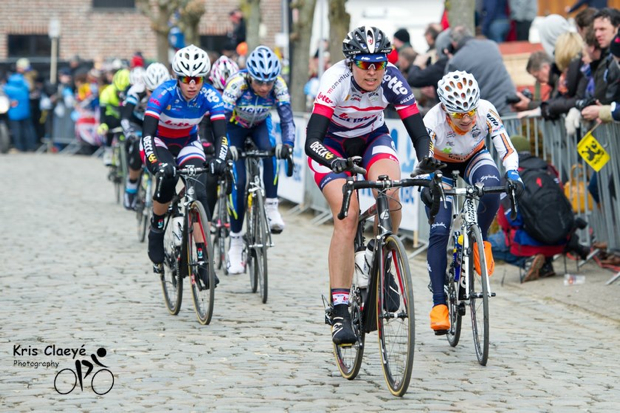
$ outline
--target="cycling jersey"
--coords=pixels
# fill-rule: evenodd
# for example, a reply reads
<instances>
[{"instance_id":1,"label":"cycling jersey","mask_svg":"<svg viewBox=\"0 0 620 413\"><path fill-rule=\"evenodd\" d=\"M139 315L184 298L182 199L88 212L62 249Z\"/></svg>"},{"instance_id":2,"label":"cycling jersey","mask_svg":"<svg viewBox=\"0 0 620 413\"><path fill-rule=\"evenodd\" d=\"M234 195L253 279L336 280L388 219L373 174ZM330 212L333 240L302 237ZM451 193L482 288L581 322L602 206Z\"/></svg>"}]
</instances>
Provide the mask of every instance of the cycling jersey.
<instances>
[{"instance_id":1,"label":"cycling jersey","mask_svg":"<svg viewBox=\"0 0 620 413\"><path fill-rule=\"evenodd\" d=\"M123 104L121 111L121 124L126 135L133 132L133 128L132 123L141 126L143 123L146 106L149 100L146 91L145 85L142 83L137 83L129 88L126 93L127 97Z\"/></svg>"},{"instance_id":2,"label":"cycling jersey","mask_svg":"<svg viewBox=\"0 0 620 413\"><path fill-rule=\"evenodd\" d=\"M183 97L180 90L177 86L177 81L173 79L165 82L153 91L146 108L145 119L149 117L157 120L157 130L146 130L147 126L145 123L144 136L150 136L155 135L160 138L168 139L184 138L197 133L197 126L203 117L208 115L212 121L219 120L225 120L224 105L217 90L210 85L204 84L198 94L192 100L188 101Z\"/></svg>"},{"instance_id":3,"label":"cycling jersey","mask_svg":"<svg viewBox=\"0 0 620 413\"><path fill-rule=\"evenodd\" d=\"M518 154L514 149L501 119L492 103L486 100L480 99L475 117L475 124L470 132L462 132L451 122L450 118L443 109L441 104L438 104L429 111L424 118L424 122L434 144L434 157L448 163L462 163L468 161L472 156L485 149L486 137L490 137L499 155L506 170L518 170Z\"/></svg>"},{"instance_id":4,"label":"cycling jersey","mask_svg":"<svg viewBox=\"0 0 620 413\"><path fill-rule=\"evenodd\" d=\"M293 145L295 138L295 133L292 110L290 104L290 97L286 83L281 77L277 77L272 90L266 98L261 97L253 91L250 85L250 76L246 68L230 77L223 92L223 100L225 104L227 113L231 114L230 122L245 128L252 128L264 122L270 114L271 110L275 107L280 118L282 133L282 142Z\"/></svg>"},{"instance_id":5,"label":"cycling jersey","mask_svg":"<svg viewBox=\"0 0 620 413\"><path fill-rule=\"evenodd\" d=\"M100 105L101 111L101 120L107 117L111 117L116 119L120 119L120 109L121 101L119 97L119 92L114 85L111 84L105 87L102 91L99 98Z\"/></svg>"}]
</instances>

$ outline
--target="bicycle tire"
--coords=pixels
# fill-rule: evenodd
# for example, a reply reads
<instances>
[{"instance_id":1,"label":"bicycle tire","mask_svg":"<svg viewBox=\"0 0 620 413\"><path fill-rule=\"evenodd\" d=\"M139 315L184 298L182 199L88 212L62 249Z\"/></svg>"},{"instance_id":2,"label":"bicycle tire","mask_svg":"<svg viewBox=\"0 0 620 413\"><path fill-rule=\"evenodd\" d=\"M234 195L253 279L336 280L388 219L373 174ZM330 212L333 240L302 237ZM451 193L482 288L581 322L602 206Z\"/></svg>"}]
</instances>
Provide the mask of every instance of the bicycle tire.
<instances>
[{"instance_id":1,"label":"bicycle tire","mask_svg":"<svg viewBox=\"0 0 620 413\"><path fill-rule=\"evenodd\" d=\"M99 370L93 374L91 381L91 390L98 395L104 395L111 391L113 387L115 382L113 373L108 369L103 368ZM104 392L98 392L95 386L95 377L102 372L108 372L111 378L111 382L110 387Z\"/></svg>"},{"instance_id":2,"label":"bicycle tire","mask_svg":"<svg viewBox=\"0 0 620 413\"><path fill-rule=\"evenodd\" d=\"M120 165L121 185L124 194L126 187L127 180L128 174L128 161L127 146L127 142L123 140L120 143Z\"/></svg>"},{"instance_id":3,"label":"bicycle tire","mask_svg":"<svg viewBox=\"0 0 620 413\"><path fill-rule=\"evenodd\" d=\"M478 362L485 367L488 359L489 347L489 300L487 284L488 278L482 236L479 227L473 226L468 234L470 241L470 247L472 252L469 258L469 270L467 275L469 278L469 302L472 325L472 329L474 345ZM478 249L480 259L481 275L475 274L473 251L474 247Z\"/></svg>"},{"instance_id":4,"label":"bicycle tire","mask_svg":"<svg viewBox=\"0 0 620 413\"><path fill-rule=\"evenodd\" d=\"M455 257L455 252L454 248L456 242L455 238L456 236L453 232L450 236L447 251L447 260L448 264L446 274L447 279L445 288L446 292L449 312L450 328L446 336L451 347L456 347L460 339L462 323L462 316L459 310L458 303L458 297L460 286L460 278L455 280L456 271L462 277L461 264L459 261L460 257Z\"/></svg>"},{"instance_id":5,"label":"bicycle tire","mask_svg":"<svg viewBox=\"0 0 620 413\"><path fill-rule=\"evenodd\" d=\"M123 184L122 177L122 173L120 170L120 148L118 144L113 146L112 161L112 177L116 198L116 202L120 204L121 200L121 187Z\"/></svg>"},{"instance_id":6,"label":"bicycle tire","mask_svg":"<svg viewBox=\"0 0 620 413\"><path fill-rule=\"evenodd\" d=\"M365 333L363 328L362 315L362 298L360 289L353 284L350 293L349 310L351 317L353 330L357 337L357 342L349 346L341 346L334 343L333 346L334 355L340 372L343 377L349 380L355 379L361 368L363 358L365 339Z\"/></svg>"},{"instance_id":7,"label":"bicycle tire","mask_svg":"<svg viewBox=\"0 0 620 413\"><path fill-rule=\"evenodd\" d=\"M268 236L269 226L264 207L264 200L261 193L257 195L254 211L255 217L254 235L255 245L254 249L255 255L255 264L254 268L256 272L256 277L262 302L262 303L266 303L268 298L268 261L267 263Z\"/></svg>"},{"instance_id":8,"label":"bicycle tire","mask_svg":"<svg viewBox=\"0 0 620 413\"><path fill-rule=\"evenodd\" d=\"M225 198L219 197L217 205L217 215L213 221L215 222L215 229L214 233L213 244L217 249L217 253L215 256L217 260L216 265L217 269L224 269L224 274L228 274L227 261L228 261L226 240L227 238L228 212L226 208L226 202Z\"/></svg>"},{"instance_id":9,"label":"bicycle tire","mask_svg":"<svg viewBox=\"0 0 620 413\"><path fill-rule=\"evenodd\" d=\"M147 205L147 194L150 184L144 180L150 180L150 176L146 172L142 171L138 182L138 191L136 195L136 207L137 233L139 242L144 242L146 237L146 231L148 226L148 222L150 218L150 209Z\"/></svg>"},{"instance_id":10,"label":"bicycle tire","mask_svg":"<svg viewBox=\"0 0 620 413\"><path fill-rule=\"evenodd\" d=\"M255 294L258 290L258 274L255 268L257 264L256 255L254 249L250 247L256 243L254 238L256 222L254 210L255 208L254 193L249 193L247 197L246 224L245 245L245 254L248 273L249 272L251 292Z\"/></svg>"},{"instance_id":11,"label":"bicycle tire","mask_svg":"<svg viewBox=\"0 0 620 413\"><path fill-rule=\"evenodd\" d=\"M65 395L71 393L75 388L77 384L78 380L77 375L74 370L73 370L69 368L64 368L57 373L54 379L54 387L58 394ZM72 373L73 374L74 382L70 390L69 390L65 392L60 391L58 388L57 382L58 378L64 371L67 371Z\"/></svg>"},{"instance_id":12,"label":"bicycle tire","mask_svg":"<svg viewBox=\"0 0 620 413\"><path fill-rule=\"evenodd\" d=\"M411 275L406 251L401 241L395 235L387 235L382 243L379 261L377 278L377 329L384 376L390 392L395 396L402 397L407 391L412 373L415 343L415 325L414 302L412 287L410 283ZM398 296L398 301L394 300Z\"/></svg>"},{"instance_id":13,"label":"bicycle tire","mask_svg":"<svg viewBox=\"0 0 620 413\"><path fill-rule=\"evenodd\" d=\"M166 216L164 240L164 263L160 266L161 270L160 279L165 303L169 313L176 316L179 312L181 307L183 288L182 290L183 278L180 269L181 268L180 261L180 246L175 245L174 236L172 229L172 214L168 213Z\"/></svg>"},{"instance_id":14,"label":"bicycle tire","mask_svg":"<svg viewBox=\"0 0 620 413\"><path fill-rule=\"evenodd\" d=\"M188 235L187 239L188 243L187 247L188 255L188 274L190 278L192 295L196 314L199 322L203 325L209 324L212 318L214 305L215 277L215 272L213 260L213 252L210 238L209 223L205 210L200 201L193 201L189 206L187 210L188 218ZM196 241L202 237L205 247L203 251L203 258L201 262L197 256ZM198 271L203 268L206 271Z\"/></svg>"}]
</instances>

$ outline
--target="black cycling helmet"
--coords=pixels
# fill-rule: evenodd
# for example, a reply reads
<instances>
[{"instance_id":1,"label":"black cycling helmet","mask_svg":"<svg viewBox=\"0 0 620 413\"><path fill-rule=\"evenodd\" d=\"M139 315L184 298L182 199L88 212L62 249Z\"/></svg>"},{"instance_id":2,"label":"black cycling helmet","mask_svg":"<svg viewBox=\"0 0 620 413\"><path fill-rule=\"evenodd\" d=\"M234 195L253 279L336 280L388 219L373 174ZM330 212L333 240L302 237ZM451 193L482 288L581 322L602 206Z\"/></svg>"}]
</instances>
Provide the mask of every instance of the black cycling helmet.
<instances>
[{"instance_id":1,"label":"black cycling helmet","mask_svg":"<svg viewBox=\"0 0 620 413\"><path fill-rule=\"evenodd\" d=\"M387 54L391 52L392 48L390 40L383 31L375 27L369 26L361 26L349 32L343 42L342 50L344 55L348 60L359 54Z\"/></svg>"}]
</instances>

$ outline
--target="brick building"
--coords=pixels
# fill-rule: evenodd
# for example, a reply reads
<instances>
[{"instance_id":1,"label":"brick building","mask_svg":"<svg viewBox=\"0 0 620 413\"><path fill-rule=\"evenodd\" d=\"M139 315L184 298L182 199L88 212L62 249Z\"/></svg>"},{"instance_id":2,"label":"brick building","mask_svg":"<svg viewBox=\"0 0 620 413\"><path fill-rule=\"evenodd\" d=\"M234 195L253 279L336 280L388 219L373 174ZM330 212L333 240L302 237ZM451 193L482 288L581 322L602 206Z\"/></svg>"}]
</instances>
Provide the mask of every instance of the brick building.
<instances>
[{"instance_id":1,"label":"brick building","mask_svg":"<svg viewBox=\"0 0 620 413\"><path fill-rule=\"evenodd\" d=\"M156 40L148 18L142 15L135 7L135 0L20 0L18 1L0 1L0 62L13 62L22 57L27 57L36 63L49 61L51 45L48 35L50 19L58 19L61 27L61 34L59 44L59 60L67 60L76 54L85 60L92 60L96 58L130 58L135 51L140 50L147 59L156 59ZM200 25L201 42L203 46L220 44L226 34L232 27L227 14L239 5L239 0L204 0L206 11L201 20ZM275 34L281 30L281 8L282 0L261 0L261 20L266 30L266 35L261 41L273 47Z\"/></svg>"}]
</instances>

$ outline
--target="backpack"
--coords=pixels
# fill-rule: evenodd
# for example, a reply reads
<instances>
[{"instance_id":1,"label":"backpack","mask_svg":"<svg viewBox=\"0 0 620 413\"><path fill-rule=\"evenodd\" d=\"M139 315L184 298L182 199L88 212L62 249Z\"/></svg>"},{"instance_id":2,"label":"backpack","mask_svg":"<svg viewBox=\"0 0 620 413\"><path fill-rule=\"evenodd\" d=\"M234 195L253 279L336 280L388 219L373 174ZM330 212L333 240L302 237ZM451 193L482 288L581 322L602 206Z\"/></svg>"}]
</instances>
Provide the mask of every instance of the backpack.
<instances>
[{"instance_id":1,"label":"backpack","mask_svg":"<svg viewBox=\"0 0 620 413\"><path fill-rule=\"evenodd\" d=\"M549 170L545 161L539 158L532 157L530 164L537 167L527 168L528 161L521 164L523 168L520 172L525 188L518 200L518 207L522 217L525 231L536 240L547 245L558 245L564 243L574 227L574 215L571 205L555 178Z\"/></svg>"}]
</instances>

